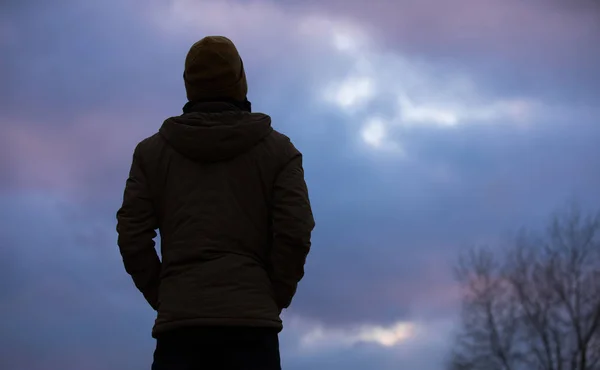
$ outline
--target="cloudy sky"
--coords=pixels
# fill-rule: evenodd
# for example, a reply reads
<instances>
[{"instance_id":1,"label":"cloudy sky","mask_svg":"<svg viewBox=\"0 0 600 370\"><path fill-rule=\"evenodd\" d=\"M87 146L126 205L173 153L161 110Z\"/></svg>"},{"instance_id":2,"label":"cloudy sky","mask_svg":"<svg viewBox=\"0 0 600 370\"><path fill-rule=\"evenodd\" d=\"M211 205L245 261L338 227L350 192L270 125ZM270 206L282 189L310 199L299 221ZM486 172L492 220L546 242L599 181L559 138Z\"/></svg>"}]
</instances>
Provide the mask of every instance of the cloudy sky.
<instances>
[{"instance_id":1,"label":"cloudy sky","mask_svg":"<svg viewBox=\"0 0 600 370\"><path fill-rule=\"evenodd\" d=\"M449 0L305 0L126 0L84 1L2 0L0 8L0 294L0 368L10 370L149 369L154 343L150 336L154 315L124 271L116 245L115 219L135 143L156 131L165 118L180 114L185 98L182 77L183 60L190 45L205 35L223 34L234 40L245 60L254 110L271 114L275 128L289 135L305 155L305 167L317 224L306 274L291 309L284 314L285 328L281 336L284 369L402 369L441 370L456 322L459 293L450 270L461 249L472 244L499 243L520 226L537 227L559 206L574 199L592 208L600 207L600 8L598 1Z\"/></svg>"}]
</instances>

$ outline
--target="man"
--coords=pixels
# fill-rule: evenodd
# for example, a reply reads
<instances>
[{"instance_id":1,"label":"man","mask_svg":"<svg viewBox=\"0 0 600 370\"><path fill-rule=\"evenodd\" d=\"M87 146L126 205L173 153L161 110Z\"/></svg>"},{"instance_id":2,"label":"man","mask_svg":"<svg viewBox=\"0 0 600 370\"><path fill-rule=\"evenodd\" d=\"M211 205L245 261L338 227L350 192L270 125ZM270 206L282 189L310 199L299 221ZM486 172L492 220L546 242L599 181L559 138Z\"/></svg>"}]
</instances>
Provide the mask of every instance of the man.
<instances>
[{"instance_id":1,"label":"man","mask_svg":"<svg viewBox=\"0 0 600 370\"><path fill-rule=\"evenodd\" d=\"M251 112L243 63L234 44L226 37L210 36L192 45L185 61L184 81L189 102L184 106L182 115L167 119L156 134L140 142L135 149L121 207L117 214L118 243L126 270L157 314L152 334L157 341L152 370L207 369L280 369L278 334L282 330L281 311L289 306L304 272L304 267L314 223L302 166L302 156L286 136L272 129L270 116ZM156 228L160 231L162 262L155 251Z\"/></svg>"}]
</instances>

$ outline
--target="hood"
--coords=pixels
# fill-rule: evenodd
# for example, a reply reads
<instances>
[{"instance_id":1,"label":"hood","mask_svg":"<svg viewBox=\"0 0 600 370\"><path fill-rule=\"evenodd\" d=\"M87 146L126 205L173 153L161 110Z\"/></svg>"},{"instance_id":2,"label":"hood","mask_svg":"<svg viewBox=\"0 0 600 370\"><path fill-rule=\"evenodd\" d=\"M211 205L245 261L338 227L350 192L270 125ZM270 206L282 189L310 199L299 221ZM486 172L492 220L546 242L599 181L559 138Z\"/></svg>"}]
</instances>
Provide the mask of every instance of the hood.
<instances>
[{"instance_id":1,"label":"hood","mask_svg":"<svg viewBox=\"0 0 600 370\"><path fill-rule=\"evenodd\" d=\"M272 132L271 120L268 115L260 113L251 113L236 109L217 112L211 111L196 111L167 119L160 128L159 132L172 147L179 153L197 162L216 162L231 159L247 151Z\"/></svg>"}]
</instances>

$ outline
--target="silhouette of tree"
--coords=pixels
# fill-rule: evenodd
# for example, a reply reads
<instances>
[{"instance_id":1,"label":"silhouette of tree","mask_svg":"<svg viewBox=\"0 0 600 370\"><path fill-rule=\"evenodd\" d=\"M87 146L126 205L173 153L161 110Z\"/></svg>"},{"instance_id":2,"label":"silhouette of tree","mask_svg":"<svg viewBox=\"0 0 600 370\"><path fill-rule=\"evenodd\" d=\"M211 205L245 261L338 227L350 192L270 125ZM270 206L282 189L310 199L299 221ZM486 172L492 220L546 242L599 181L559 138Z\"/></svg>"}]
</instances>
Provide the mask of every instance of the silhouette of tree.
<instances>
[{"instance_id":1,"label":"silhouette of tree","mask_svg":"<svg viewBox=\"0 0 600 370\"><path fill-rule=\"evenodd\" d=\"M456 269L457 278L464 290L461 323L447 366L448 370L593 370L600 369L600 215L584 215L576 206L553 218L546 233L539 237L522 231L510 248L495 252L485 248L475 248L462 255Z\"/></svg>"}]
</instances>

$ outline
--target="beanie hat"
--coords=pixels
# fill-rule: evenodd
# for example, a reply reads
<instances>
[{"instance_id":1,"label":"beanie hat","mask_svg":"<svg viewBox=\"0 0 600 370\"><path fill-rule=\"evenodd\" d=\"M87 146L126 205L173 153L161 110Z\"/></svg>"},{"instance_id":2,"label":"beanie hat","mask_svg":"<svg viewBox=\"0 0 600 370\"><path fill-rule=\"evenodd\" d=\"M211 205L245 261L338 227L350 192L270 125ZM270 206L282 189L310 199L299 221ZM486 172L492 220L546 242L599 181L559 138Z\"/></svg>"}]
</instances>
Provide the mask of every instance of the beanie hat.
<instances>
[{"instance_id":1,"label":"beanie hat","mask_svg":"<svg viewBox=\"0 0 600 370\"><path fill-rule=\"evenodd\" d=\"M224 36L207 36L194 44L188 52L185 62L184 79L188 101L196 101L218 99L228 99L245 101L247 93L247 82L242 60L233 42Z\"/></svg>"}]
</instances>

